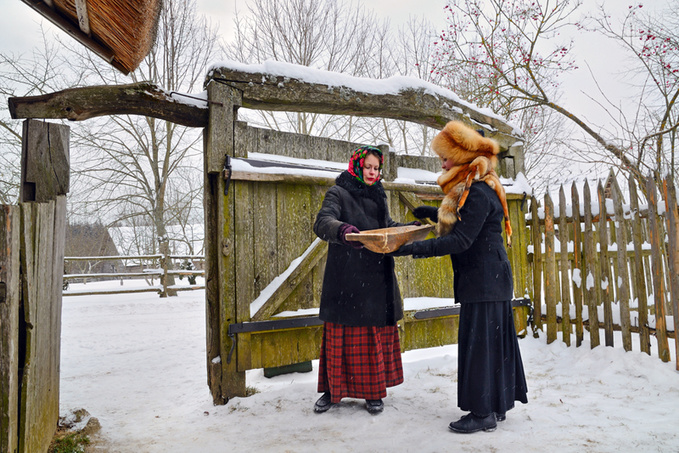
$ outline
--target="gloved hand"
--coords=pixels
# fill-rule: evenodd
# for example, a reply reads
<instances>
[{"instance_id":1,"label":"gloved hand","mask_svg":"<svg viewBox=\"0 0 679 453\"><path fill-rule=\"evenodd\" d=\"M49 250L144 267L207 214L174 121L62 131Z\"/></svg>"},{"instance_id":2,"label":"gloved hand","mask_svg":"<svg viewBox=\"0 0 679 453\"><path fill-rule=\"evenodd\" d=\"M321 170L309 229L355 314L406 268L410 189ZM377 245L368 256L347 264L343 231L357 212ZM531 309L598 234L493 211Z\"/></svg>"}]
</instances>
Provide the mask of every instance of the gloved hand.
<instances>
[{"instance_id":1,"label":"gloved hand","mask_svg":"<svg viewBox=\"0 0 679 453\"><path fill-rule=\"evenodd\" d=\"M388 256L393 256L391 257L400 256L405 256L412 255L413 251L413 245L411 244L407 244L402 246L397 250L386 254Z\"/></svg>"},{"instance_id":2,"label":"gloved hand","mask_svg":"<svg viewBox=\"0 0 679 453\"><path fill-rule=\"evenodd\" d=\"M413 215L417 218L430 218L434 222L438 222L438 208L432 206L424 205L418 207L413 210Z\"/></svg>"},{"instance_id":3,"label":"gloved hand","mask_svg":"<svg viewBox=\"0 0 679 453\"><path fill-rule=\"evenodd\" d=\"M353 225L345 223L340 226L338 233L338 238L342 243L355 249L359 249L363 248L363 244L357 241L348 241L346 238L346 234L353 233L360 233L359 229Z\"/></svg>"}]
</instances>

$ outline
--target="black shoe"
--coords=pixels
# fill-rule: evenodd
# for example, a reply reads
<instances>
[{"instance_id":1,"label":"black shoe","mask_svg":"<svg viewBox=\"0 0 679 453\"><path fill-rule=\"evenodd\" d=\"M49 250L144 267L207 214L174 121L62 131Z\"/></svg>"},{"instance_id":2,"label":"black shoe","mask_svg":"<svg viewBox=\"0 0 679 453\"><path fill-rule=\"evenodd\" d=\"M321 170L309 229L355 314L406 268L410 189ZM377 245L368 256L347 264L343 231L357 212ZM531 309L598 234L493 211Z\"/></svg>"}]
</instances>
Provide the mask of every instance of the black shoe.
<instances>
[{"instance_id":1,"label":"black shoe","mask_svg":"<svg viewBox=\"0 0 679 453\"><path fill-rule=\"evenodd\" d=\"M464 416L456 422L451 422L449 427L452 431L460 433L472 433L483 430L484 431L494 431L497 426L496 418L494 412L484 417L477 416L470 412L470 413Z\"/></svg>"},{"instance_id":2,"label":"black shoe","mask_svg":"<svg viewBox=\"0 0 679 453\"><path fill-rule=\"evenodd\" d=\"M495 413L497 423L498 422L502 422L506 420L506 413Z\"/></svg>"},{"instance_id":3,"label":"black shoe","mask_svg":"<svg viewBox=\"0 0 679 453\"><path fill-rule=\"evenodd\" d=\"M377 414L383 411L384 407L383 401L380 399L376 400L366 400L366 408L369 413L373 414Z\"/></svg>"},{"instance_id":4,"label":"black shoe","mask_svg":"<svg viewBox=\"0 0 679 453\"><path fill-rule=\"evenodd\" d=\"M316 402L314 406L314 412L321 413L325 412L335 405L331 401L331 396L329 392L325 392Z\"/></svg>"}]
</instances>

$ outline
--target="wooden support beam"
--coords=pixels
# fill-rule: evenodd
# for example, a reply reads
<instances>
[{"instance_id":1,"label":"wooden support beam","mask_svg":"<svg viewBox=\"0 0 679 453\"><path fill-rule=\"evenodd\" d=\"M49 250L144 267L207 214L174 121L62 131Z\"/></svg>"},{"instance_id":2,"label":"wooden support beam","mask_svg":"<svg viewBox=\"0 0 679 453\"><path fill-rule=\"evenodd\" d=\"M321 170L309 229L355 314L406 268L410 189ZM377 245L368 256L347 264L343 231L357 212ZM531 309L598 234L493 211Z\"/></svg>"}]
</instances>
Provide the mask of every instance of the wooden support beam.
<instances>
[{"instance_id":1,"label":"wooden support beam","mask_svg":"<svg viewBox=\"0 0 679 453\"><path fill-rule=\"evenodd\" d=\"M190 127L206 127L208 120L208 102L189 98L188 95L168 92L148 82L109 86L103 85L68 89L38 96L12 97L8 99L10 114L13 119L30 118L63 119L79 121L101 116L126 114L148 116Z\"/></svg>"},{"instance_id":2,"label":"wooden support beam","mask_svg":"<svg viewBox=\"0 0 679 453\"><path fill-rule=\"evenodd\" d=\"M262 321L270 318L285 300L294 290L305 277L309 274L311 270L318 262L322 258L326 255L328 247L328 243L317 238L315 243L310 247L305 256L284 282L280 284L268 300L252 317L252 321Z\"/></svg>"},{"instance_id":3,"label":"wooden support beam","mask_svg":"<svg viewBox=\"0 0 679 453\"><path fill-rule=\"evenodd\" d=\"M409 121L441 130L449 120L460 120L466 122L476 128L483 128L488 136L498 141L502 149L507 150L521 140L516 135L512 126L495 117L487 115L472 106L453 96L447 97L441 93L434 93L424 87L408 87L394 93L389 93L388 82L384 82L384 93L376 94L358 91L349 87L306 82L302 80L284 76L259 72L245 72L223 67L213 69L209 79L221 82L238 89L243 93L243 107L257 109L275 111L289 111L386 118ZM383 82L378 80L370 80L377 85Z\"/></svg>"}]
</instances>

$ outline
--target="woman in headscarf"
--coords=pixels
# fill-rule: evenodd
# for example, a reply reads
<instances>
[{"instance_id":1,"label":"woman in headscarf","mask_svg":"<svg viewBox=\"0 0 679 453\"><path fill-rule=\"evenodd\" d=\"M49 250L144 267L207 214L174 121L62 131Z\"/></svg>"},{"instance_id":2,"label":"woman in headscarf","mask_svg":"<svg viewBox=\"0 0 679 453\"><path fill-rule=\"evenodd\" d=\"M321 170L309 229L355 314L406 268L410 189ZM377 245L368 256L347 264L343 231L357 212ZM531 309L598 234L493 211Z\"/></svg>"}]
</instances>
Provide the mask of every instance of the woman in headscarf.
<instances>
[{"instance_id":1,"label":"woman in headscarf","mask_svg":"<svg viewBox=\"0 0 679 453\"><path fill-rule=\"evenodd\" d=\"M443 172L437 181L445 194L440 208L422 206L413 210L417 218L430 218L437 222L437 238L405 245L390 255L395 256L411 255L416 258L450 255L454 273L454 300L461 305L458 340L458 406L468 413L459 420L450 423L449 428L455 432L466 433L495 430L498 422L505 420L507 411L513 408L515 400L527 403L527 386L512 314L513 283L512 272L502 237L503 216L508 243L512 234L504 190L494 170L498 163L499 144L460 122L452 121L433 139L431 146L442 161Z\"/></svg>"},{"instance_id":2,"label":"woman in headscarf","mask_svg":"<svg viewBox=\"0 0 679 453\"><path fill-rule=\"evenodd\" d=\"M346 235L362 231L403 225L392 220L389 215L386 195L380 181L383 162L382 152L376 147L364 146L353 151L348 168L337 177L336 184L327 191L313 228L314 232L329 244L320 305L320 319L324 321L324 327L319 366L318 391L323 393L314 406L315 413L325 412L344 398L365 399L368 412L375 415L384 409L383 399L387 394L386 388L403 383L400 345L397 323L403 316L401 298L394 270L394 258L366 250L360 242L346 240Z\"/></svg>"}]
</instances>

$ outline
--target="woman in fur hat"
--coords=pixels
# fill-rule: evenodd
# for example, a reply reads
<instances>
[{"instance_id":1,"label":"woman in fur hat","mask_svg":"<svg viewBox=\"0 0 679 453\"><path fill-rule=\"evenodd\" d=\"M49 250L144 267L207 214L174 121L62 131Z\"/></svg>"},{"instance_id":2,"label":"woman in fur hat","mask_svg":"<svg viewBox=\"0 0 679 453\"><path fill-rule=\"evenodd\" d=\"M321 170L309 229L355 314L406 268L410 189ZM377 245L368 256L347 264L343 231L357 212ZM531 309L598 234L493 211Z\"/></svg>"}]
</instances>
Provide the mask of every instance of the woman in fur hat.
<instances>
[{"instance_id":1,"label":"woman in fur hat","mask_svg":"<svg viewBox=\"0 0 679 453\"><path fill-rule=\"evenodd\" d=\"M381 412L384 406L382 399L387 396L386 388L403 383L403 377L399 336L396 324L402 317L401 297L394 270L394 258L364 249L361 243L347 240L346 234L367 230L404 225L391 220L388 210L386 195L379 179L384 157L378 148L367 146L354 150L347 169L336 178L336 185L328 189L313 228L314 232L329 244L320 305L320 318L325 322L320 354L318 391L323 393L314 406L315 413L325 412L345 397L366 399L366 410L373 414Z\"/></svg>"},{"instance_id":2,"label":"woman in fur hat","mask_svg":"<svg viewBox=\"0 0 679 453\"><path fill-rule=\"evenodd\" d=\"M454 274L454 293L456 302L461 304L459 328L458 361L458 406L468 413L459 420L450 423L449 428L456 432L466 433L495 430L498 421L505 420L506 412L514 407L515 400L527 403L527 386L512 314L513 282L511 269L502 237L503 216L508 243L511 233L504 190L494 170L497 164L498 144L458 121L451 121L433 140L431 146L442 161L443 172L437 181L446 195L439 208L422 206L413 210L417 218L431 218L437 222L437 238L405 245L390 255L395 256L411 255L415 258L451 255Z\"/></svg>"}]
</instances>

